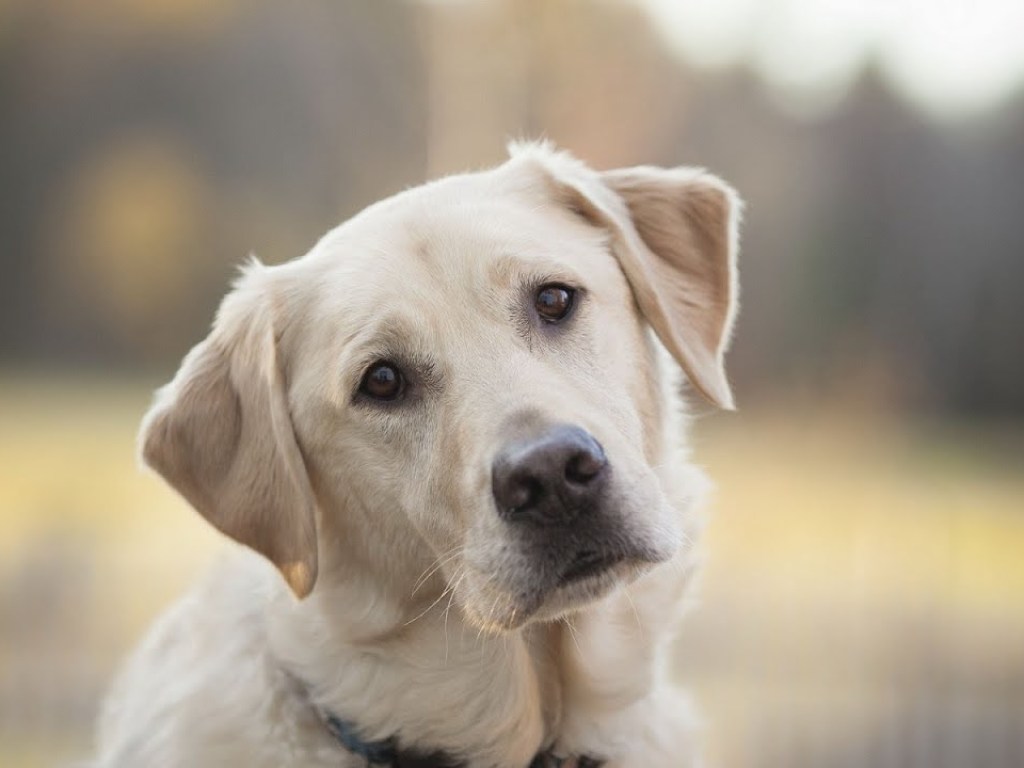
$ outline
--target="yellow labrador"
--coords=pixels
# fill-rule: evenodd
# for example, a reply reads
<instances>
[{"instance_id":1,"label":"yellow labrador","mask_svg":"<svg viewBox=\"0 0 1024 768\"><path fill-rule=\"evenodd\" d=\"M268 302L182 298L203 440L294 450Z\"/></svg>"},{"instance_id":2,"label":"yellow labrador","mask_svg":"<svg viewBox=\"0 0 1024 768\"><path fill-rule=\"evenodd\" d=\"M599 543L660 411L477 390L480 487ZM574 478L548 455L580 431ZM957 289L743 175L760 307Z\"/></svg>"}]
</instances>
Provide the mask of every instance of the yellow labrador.
<instances>
[{"instance_id":1,"label":"yellow labrador","mask_svg":"<svg viewBox=\"0 0 1024 768\"><path fill-rule=\"evenodd\" d=\"M666 677L666 658L692 568L706 479L687 460L680 392L686 383L720 408L733 404L722 363L736 308L737 195L722 181L697 169L643 167L599 173L544 144L513 146L510 161L492 170L445 178L378 203L328 234L304 257L277 267L251 264L223 303L210 336L188 354L174 380L160 391L141 431L142 457L218 529L245 546L159 621L118 678L101 721L99 766L456 766L506 768L549 765L657 767L695 764L690 712Z\"/></svg>"}]
</instances>

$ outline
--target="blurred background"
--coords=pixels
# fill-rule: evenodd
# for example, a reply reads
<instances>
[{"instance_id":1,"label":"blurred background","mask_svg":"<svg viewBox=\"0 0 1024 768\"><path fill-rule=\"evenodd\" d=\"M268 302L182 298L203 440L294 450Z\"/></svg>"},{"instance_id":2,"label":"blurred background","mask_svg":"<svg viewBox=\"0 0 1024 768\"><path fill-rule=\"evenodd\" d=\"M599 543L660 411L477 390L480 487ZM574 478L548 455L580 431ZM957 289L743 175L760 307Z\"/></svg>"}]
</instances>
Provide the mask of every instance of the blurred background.
<instances>
[{"instance_id":1,"label":"blurred background","mask_svg":"<svg viewBox=\"0 0 1024 768\"><path fill-rule=\"evenodd\" d=\"M1024 765L1024 222L1024 3L1009 0L489 0L454 2L209 0L0 0L0 765L50 765L89 754L93 717L115 666L158 612L200 573L223 543L185 504L134 464L134 433L153 388L169 379L185 351L203 335L236 267L250 251L273 263L299 256L327 229L375 200L432 176L501 162L507 138L546 136L599 168L642 163L705 165L734 183L748 202L742 252L743 310L729 365L741 408L737 415L703 413L695 425L697 455L719 482L700 609L687 622L675 667L705 714L705 750L711 766L999 768Z\"/></svg>"}]
</instances>

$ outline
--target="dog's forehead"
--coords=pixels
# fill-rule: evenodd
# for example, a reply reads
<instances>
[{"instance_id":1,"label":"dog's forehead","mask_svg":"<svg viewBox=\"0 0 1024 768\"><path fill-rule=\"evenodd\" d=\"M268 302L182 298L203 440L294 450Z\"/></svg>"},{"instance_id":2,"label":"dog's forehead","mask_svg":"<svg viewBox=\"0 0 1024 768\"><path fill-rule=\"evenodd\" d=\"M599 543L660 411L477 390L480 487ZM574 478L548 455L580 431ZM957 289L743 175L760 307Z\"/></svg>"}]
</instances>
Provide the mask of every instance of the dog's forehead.
<instances>
[{"instance_id":1,"label":"dog's forehead","mask_svg":"<svg viewBox=\"0 0 1024 768\"><path fill-rule=\"evenodd\" d=\"M372 206L324 238L318 248L317 261L329 263L340 291L348 295L350 309L373 311L381 306L449 302L454 293L466 299L521 282L526 275L547 273L569 279L573 270L583 274L594 266L590 262L606 253L604 234L564 210L540 191L504 184L490 172L453 177L410 190Z\"/></svg>"}]
</instances>

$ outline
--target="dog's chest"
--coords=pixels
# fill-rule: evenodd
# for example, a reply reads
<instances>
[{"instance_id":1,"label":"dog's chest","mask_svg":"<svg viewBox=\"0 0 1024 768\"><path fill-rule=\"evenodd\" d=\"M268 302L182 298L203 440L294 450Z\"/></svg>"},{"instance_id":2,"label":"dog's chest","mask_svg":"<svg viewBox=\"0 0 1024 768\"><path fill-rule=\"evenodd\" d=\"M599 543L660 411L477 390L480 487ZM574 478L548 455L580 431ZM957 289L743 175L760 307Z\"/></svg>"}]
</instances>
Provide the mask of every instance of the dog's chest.
<instances>
[{"instance_id":1,"label":"dog's chest","mask_svg":"<svg viewBox=\"0 0 1024 768\"><path fill-rule=\"evenodd\" d=\"M558 766L562 768L573 768L577 766L596 766L601 764L586 755L591 752L585 739L580 741L579 721L588 717L580 705L581 700L600 707L600 702L592 701L596 692L601 686L580 672L579 658L580 642L575 630L564 621L538 626L527 638L538 683L540 712L544 728L543 752L535 762L536 766Z\"/></svg>"}]
</instances>

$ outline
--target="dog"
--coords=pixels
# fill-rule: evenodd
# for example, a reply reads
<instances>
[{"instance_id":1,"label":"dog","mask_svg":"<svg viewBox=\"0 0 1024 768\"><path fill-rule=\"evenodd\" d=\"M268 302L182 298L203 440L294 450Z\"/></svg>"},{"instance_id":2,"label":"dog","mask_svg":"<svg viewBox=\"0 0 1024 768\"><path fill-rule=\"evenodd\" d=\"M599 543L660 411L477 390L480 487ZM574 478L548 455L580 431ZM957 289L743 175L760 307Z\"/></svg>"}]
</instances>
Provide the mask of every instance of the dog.
<instances>
[{"instance_id":1,"label":"dog","mask_svg":"<svg viewBox=\"0 0 1024 768\"><path fill-rule=\"evenodd\" d=\"M117 678L100 720L96 766L348 767L368 765L503 768L591 766L675 768L697 764L693 712L667 675L671 641L694 575L708 479L688 460L686 390L725 410L734 405L723 362L736 315L739 197L726 183L700 169L639 167L599 172L545 143L512 144L508 161L494 169L443 178L377 203L330 232L300 259L268 268L253 259L224 300L208 337L189 352L174 379L158 393L140 431L141 458L215 527L241 545L154 626Z\"/></svg>"}]
</instances>

